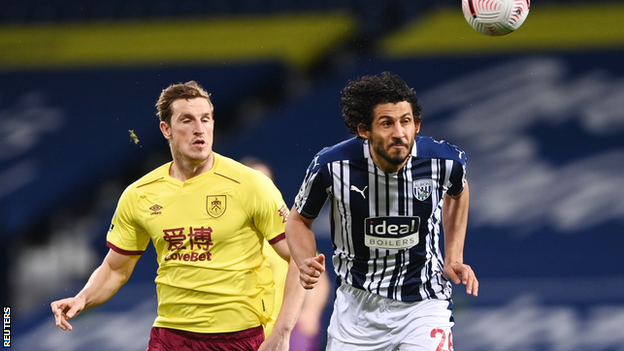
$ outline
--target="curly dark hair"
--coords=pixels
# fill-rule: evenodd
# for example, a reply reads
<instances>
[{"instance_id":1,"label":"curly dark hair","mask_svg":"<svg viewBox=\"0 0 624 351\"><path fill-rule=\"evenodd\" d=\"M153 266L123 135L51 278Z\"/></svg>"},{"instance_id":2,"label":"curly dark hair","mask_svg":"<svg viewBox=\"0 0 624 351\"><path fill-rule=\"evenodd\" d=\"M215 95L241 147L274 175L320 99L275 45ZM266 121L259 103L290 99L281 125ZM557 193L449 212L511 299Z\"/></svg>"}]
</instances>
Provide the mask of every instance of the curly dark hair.
<instances>
[{"instance_id":1,"label":"curly dark hair","mask_svg":"<svg viewBox=\"0 0 624 351\"><path fill-rule=\"evenodd\" d=\"M358 135L358 124L363 123L369 131L373 121L373 110L378 104L395 103L406 101L411 104L414 117L416 123L421 122L421 107L417 100L415 90L409 87L402 78L390 72L384 72L378 76L364 76L357 79L349 81L345 88L343 89L340 104L343 106L342 111L344 122L351 133Z\"/></svg>"}]
</instances>

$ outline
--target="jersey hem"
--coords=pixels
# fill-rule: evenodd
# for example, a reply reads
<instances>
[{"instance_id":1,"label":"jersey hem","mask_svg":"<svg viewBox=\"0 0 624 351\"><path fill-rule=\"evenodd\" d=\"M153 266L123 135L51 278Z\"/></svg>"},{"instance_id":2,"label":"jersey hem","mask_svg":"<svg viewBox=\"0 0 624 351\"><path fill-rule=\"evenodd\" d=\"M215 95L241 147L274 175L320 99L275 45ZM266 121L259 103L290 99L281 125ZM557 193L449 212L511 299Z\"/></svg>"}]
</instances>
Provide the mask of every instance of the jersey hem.
<instances>
[{"instance_id":1,"label":"jersey hem","mask_svg":"<svg viewBox=\"0 0 624 351\"><path fill-rule=\"evenodd\" d=\"M268 241L269 243L269 244L273 245L282 240L285 239L285 233L281 233L283 234L280 234L274 238Z\"/></svg>"},{"instance_id":2,"label":"jersey hem","mask_svg":"<svg viewBox=\"0 0 624 351\"><path fill-rule=\"evenodd\" d=\"M120 254L125 255L142 255L144 252L144 250L138 250L134 251L130 250L125 250L118 247L113 244L109 241L107 241L107 247Z\"/></svg>"}]
</instances>

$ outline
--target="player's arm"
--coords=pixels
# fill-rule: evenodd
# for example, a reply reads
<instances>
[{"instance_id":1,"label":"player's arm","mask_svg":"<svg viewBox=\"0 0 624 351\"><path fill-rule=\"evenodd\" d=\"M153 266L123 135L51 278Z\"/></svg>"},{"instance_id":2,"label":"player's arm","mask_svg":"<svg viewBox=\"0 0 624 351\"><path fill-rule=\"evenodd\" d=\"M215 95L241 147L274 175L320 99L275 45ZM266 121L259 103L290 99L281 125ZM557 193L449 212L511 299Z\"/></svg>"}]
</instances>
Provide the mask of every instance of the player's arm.
<instances>
[{"instance_id":1,"label":"player's arm","mask_svg":"<svg viewBox=\"0 0 624 351\"><path fill-rule=\"evenodd\" d=\"M445 263L444 272L445 276L453 281L457 284L463 283L466 287L466 293L476 296L478 295L479 284L474 272L469 265L464 264L463 255L466 233L468 217L469 199L469 189L467 181L464 190L456 196L444 195L444 201L442 214L445 237Z\"/></svg>"},{"instance_id":2,"label":"player's arm","mask_svg":"<svg viewBox=\"0 0 624 351\"><path fill-rule=\"evenodd\" d=\"M55 301L51 303L51 307L52 311L55 316L56 325L63 330L73 329L68 320L73 318L83 311L102 304L111 298L118 290L130 277L140 255L123 255L110 249L102 264L92 273L88 281L80 292L74 297Z\"/></svg>"},{"instance_id":3,"label":"player's arm","mask_svg":"<svg viewBox=\"0 0 624 351\"><path fill-rule=\"evenodd\" d=\"M304 288L311 289L315 287L319 281L319 279L325 270L325 256L322 254L317 255L315 236L311 228L314 220L304 217L297 211L296 206L292 207L286 225L286 239L292 255L299 269L300 280Z\"/></svg>"},{"instance_id":4,"label":"player's arm","mask_svg":"<svg viewBox=\"0 0 624 351\"><path fill-rule=\"evenodd\" d=\"M290 335L297 321L305 295L305 291L300 285L298 281L298 270L296 264L292 258L286 240L281 240L271 245L273 249L285 260L289 262L288 270L285 283L282 306L278 315L272 332L259 350L288 350Z\"/></svg>"}]
</instances>

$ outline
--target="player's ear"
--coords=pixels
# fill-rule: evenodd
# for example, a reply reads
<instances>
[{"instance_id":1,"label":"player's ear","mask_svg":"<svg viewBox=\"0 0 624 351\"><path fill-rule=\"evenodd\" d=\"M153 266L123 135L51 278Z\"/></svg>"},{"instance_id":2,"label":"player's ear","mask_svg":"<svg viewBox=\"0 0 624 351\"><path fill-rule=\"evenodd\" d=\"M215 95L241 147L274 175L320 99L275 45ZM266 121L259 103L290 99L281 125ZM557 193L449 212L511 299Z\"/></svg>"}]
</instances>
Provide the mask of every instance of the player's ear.
<instances>
[{"instance_id":1,"label":"player's ear","mask_svg":"<svg viewBox=\"0 0 624 351\"><path fill-rule=\"evenodd\" d=\"M165 122L166 121L161 121L160 124L160 128L162 133L167 140L170 140L171 138L171 129L170 125Z\"/></svg>"},{"instance_id":2,"label":"player's ear","mask_svg":"<svg viewBox=\"0 0 624 351\"><path fill-rule=\"evenodd\" d=\"M361 138L365 139L369 139L370 133L370 132L364 123L360 123L357 128L358 134Z\"/></svg>"},{"instance_id":3,"label":"player's ear","mask_svg":"<svg viewBox=\"0 0 624 351\"><path fill-rule=\"evenodd\" d=\"M415 134L418 134L420 130L421 122L415 122Z\"/></svg>"}]
</instances>

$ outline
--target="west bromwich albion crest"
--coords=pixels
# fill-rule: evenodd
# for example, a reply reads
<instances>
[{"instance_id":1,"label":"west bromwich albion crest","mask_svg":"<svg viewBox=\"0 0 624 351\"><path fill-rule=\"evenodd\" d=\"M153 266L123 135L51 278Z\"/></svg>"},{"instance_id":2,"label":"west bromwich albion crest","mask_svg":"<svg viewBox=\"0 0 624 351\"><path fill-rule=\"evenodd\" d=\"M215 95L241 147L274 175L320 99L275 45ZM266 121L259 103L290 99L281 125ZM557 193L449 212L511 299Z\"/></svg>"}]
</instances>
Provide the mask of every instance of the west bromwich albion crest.
<instances>
[{"instance_id":1,"label":"west bromwich albion crest","mask_svg":"<svg viewBox=\"0 0 624 351\"><path fill-rule=\"evenodd\" d=\"M427 200L430 196L432 187L432 183L431 179L418 179L413 182L413 187L414 195L419 201L423 201Z\"/></svg>"},{"instance_id":2,"label":"west bromwich albion crest","mask_svg":"<svg viewBox=\"0 0 624 351\"><path fill-rule=\"evenodd\" d=\"M220 217L225 212L227 205L227 195L208 195L206 201L206 211L211 217L216 218Z\"/></svg>"}]
</instances>

